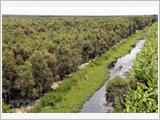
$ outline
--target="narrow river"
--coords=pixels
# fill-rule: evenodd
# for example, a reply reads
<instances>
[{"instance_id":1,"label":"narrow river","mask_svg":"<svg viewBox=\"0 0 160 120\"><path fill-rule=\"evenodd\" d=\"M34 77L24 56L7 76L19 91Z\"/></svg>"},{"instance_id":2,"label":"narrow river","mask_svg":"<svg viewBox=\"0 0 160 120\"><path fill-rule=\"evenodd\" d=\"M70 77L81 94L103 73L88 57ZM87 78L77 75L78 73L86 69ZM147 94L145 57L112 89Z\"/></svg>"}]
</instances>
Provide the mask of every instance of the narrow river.
<instances>
[{"instance_id":1,"label":"narrow river","mask_svg":"<svg viewBox=\"0 0 160 120\"><path fill-rule=\"evenodd\" d=\"M139 40L136 44L134 48L126 55L117 59L117 60L114 64L114 68L113 66L110 70L109 68L110 73L110 77L109 80L114 78L114 77L118 75L121 76L130 69L131 69L133 65L132 60L135 59L135 58L137 54L141 49L143 46L145 42L145 40ZM112 108L106 107L104 104L107 102L105 97L106 91L106 84L108 83L106 83L97 91L96 91L90 99L84 103L82 109L81 108L80 113L104 113L108 112L109 109L113 109ZM118 68L121 64L123 67L122 69L118 69Z\"/></svg>"}]
</instances>

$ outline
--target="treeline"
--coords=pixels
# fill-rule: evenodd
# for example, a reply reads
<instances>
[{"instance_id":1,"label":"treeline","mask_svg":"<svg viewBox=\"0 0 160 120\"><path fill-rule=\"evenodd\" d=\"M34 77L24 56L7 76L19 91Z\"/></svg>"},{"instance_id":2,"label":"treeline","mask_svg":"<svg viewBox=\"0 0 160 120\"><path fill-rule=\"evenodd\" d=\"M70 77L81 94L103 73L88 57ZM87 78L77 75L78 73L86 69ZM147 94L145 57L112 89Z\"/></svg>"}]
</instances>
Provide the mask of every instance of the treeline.
<instances>
[{"instance_id":1,"label":"treeline","mask_svg":"<svg viewBox=\"0 0 160 120\"><path fill-rule=\"evenodd\" d=\"M147 40L144 46L134 61L134 66L127 76L127 78L122 78L119 76L115 77L115 78L108 82L106 89L107 89L108 103L114 107L114 111L111 112L117 112L138 113L157 113L158 111L158 23L155 23L150 29L147 36L146 35Z\"/></svg>"},{"instance_id":2,"label":"treeline","mask_svg":"<svg viewBox=\"0 0 160 120\"><path fill-rule=\"evenodd\" d=\"M2 94L4 100L7 104L11 100L21 99L26 100L36 99L40 97L51 90L51 86L53 82L59 81L64 79L66 75L76 71L79 65L101 55L110 49L114 45L124 39L133 34L138 30L146 26L151 24L156 21L156 16L149 15L151 16L136 16L114 17L89 17L85 18L77 17L61 17L57 18L51 17L29 17L31 18L23 17L7 17L3 16L2 21L2 63Z\"/></svg>"}]
</instances>

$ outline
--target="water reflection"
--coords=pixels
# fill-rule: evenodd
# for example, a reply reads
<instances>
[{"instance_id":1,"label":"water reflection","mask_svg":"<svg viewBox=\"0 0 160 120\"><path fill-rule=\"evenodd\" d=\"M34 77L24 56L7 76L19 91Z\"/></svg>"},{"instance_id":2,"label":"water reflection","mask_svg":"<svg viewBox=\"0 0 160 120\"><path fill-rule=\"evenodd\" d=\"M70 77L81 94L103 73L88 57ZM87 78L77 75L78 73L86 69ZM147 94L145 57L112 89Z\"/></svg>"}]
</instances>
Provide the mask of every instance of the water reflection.
<instances>
[{"instance_id":1,"label":"water reflection","mask_svg":"<svg viewBox=\"0 0 160 120\"><path fill-rule=\"evenodd\" d=\"M109 80L114 78L114 77L118 75L123 76L124 73L128 71L128 70L132 68L133 65L132 60L135 59L136 55L141 49L143 46L145 42L145 40L142 40L138 41L133 49L126 55L117 59L116 63L114 64L115 66L108 70L110 70L110 76ZM106 103L105 93L106 95L106 83L97 91L96 91L90 99L84 103L82 108L80 112L81 113L103 113L107 112L110 108L103 105ZM121 65L123 66L120 70L119 67Z\"/></svg>"}]
</instances>

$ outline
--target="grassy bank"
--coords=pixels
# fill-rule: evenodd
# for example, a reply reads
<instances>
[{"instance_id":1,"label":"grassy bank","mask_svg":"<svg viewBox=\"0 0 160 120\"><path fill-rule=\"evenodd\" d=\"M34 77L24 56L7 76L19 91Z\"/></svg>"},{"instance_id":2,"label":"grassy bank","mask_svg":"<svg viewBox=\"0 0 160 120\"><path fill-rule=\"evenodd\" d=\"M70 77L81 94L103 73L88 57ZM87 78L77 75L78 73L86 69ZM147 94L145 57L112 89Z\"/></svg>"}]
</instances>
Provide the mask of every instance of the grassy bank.
<instances>
[{"instance_id":1,"label":"grassy bank","mask_svg":"<svg viewBox=\"0 0 160 120\"><path fill-rule=\"evenodd\" d=\"M64 113L69 112L67 113L74 112L78 112L79 110L82 106L85 101L90 98L93 93L100 88L109 77L108 72L108 67L107 69L108 64L115 60L115 59L128 53L128 52L131 48L130 46L136 43L139 39L143 38L147 35L148 27L147 27L142 30L139 31L135 34L131 36L124 41L117 45L111 50L110 50L104 54L100 57L99 57L94 61L90 63L87 67L80 70L75 73L73 73L71 77L65 80L56 91L49 93L43 97L42 97L40 101L31 112L43 112L47 113L49 112L53 112L60 113L58 112Z\"/></svg>"}]
</instances>

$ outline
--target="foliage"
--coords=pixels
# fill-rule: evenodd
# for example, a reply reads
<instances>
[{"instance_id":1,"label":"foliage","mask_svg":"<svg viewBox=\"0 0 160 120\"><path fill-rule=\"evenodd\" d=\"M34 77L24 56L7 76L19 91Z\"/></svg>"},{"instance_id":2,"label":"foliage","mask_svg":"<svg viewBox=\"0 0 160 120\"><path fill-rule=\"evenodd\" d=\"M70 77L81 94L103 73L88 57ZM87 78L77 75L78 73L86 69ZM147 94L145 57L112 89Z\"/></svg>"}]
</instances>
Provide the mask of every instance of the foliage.
<instances>
[{"instance_id":1,"label":"foliage","mask_svg":"<svg viewBox=\"0 0 160 120\"><path fill-rule=\"evenodd\" d=\"M11 106L5 103L3 98L2 100L2 113L7 113L14 112L10 109L11 107Z\"/></svg>"},{"instance_id":2,"label":"foliage","mask_svg":"<svg viewBox=\"0 0 160 120\"><path fill-rule=\"evenodd\" d=\"M63 82L57 90L46 95L41 98L39 103L29 112L48 112L63 113L78 112L85 101L90 98L93 93L104 84L104 81L108 79L109 75L108 74L108 69L105 67L117 58L126 54L128 50L132 49L130 46L134 44L140 38L145 37L140 35L144 31L140 31L136 34L128 38L123 42L114 47L115 49L110 50L104 54L100 57L97 58L86 67L80 70L75 73L73 73L71 77L63 81ZM134 79L133 79L129 81L131 82L134 87L135 81ZM118 54L116 49L120 49L119 50ZM59 99L58 100L58 101L55 100Z\"/></svg>"},{"instance_id":3,"label":"foliage","mask_svg":"<svg viewBox=\"0 0 160 120\"><path fill-rule=\"evenodd\" d=\"M131 79L135 79L136 81L135 85L131 84L131 83L124 85L126 89L124 90L128 92L123 92L123 95L120 96L121 99L117 101L113 101L111 102L115 102L116 105L114 107L115 111L113 112L127 112L132 113L130 112L139 113L153 113L158 112L158 35L157 31L158 23L156 23L151 26L149 30L148 29L147 41L142 49L133 62L134 62L134 66L132 70L131 70L127 79L128 79L129 82ZM121 87L122 81L120 78L116 78L112 80L108 82L111 82L106 86L108 87L107 92L109 91L111 95L110 98L114 99L117 95L122 88ZM118 85L118 90L117 88Z\"/></svg>"},{"instance_id":4,"label":"foliage","mask_svg":"<svg viewBox=\"0 0 160 120\"><path fill-rule=\"evenodd\" d=\"M23 16L3 16L2 21L2 52L3 50L2 57L3 64L2 69L3 85L2 96L8 104L10 100L19 99L38 99L47 93L51 91L52 83L65 79L66 75L76 72L80 64L87 62L92 59L96 58L102 55L111 49L111 48L122 40L134 34L136 30L140 30L146 26L151 24L156 21L155 16L150 15L146 16L140 16L96 17L45 17L33 16L27 17ZM98 61L95 61L91 68L87 68L85 73L82 72L83 76L77 77L69 81L74 80L78 82L64 82L57 91L59 90L61 94L59 95L55 93L57 97L55 101L59 101L63 100L63 96L67 94L63 91L67 91L68 95L70 90L72 92L73 87L81 81L86 81L83 83L87 85L87 81L98 84L94 86L93 84L89 85L92 88L87 92L89 92L81 101L78 105L81 105L83 100L89 97L94 90L98 88L103 82L99 82L98 79L102 79L100 80L103 81L107 78L107 75L104 76L100 71L104 70L106 68L100 66L107 64L103 64L103 59L98 59ZM114 53L114 55L111 51L110 55L106 55L104 59L108 58L111 63L110 57L113 54L113 60L118 53ZM48 103L44 101L44 105L48 105ZM122 44L128 48L126 43ZM135 41L130 41L129 45ZM117 47L116 51L121 48ZM94 76L94 79L91 77L88 76ZM50 102L55 104L54 101ZM96 70L98 72L95 74ZM87 88L82 88L85 90Z\"/></svg>"},{"instance_id":5,"label":"foliage","mask_svg":"<svg viewBox=\"0 0 160 120\"><path fill-rule=\"evenodd\" d=\"M116 77L109 81L108 82L106 86L106 93L107 91L106 96L108 106L109 105L116 106L116 104L121 104L119 105L124 106L123 102L124 104L124 102L123 98L125 94L126 94L128 90L128 86L131 85L129 86L135 87L136 83L136 80L135 79L131 79L130 77L130 79L121 77L120 76L116 76ZM117 103L118 102L120 103Z\"/></svg>"},{"instance_id":6,"label":"foliage","mask_svg":"<svg viewBox=\"0 0 160 120\"><path fill-rule=\"evenodd\" d=\"M132 72L132 75L136 78L138 82L137 89L132 89L130 88L128 93L126 96L126 104L125 102L126 107L125 108L126 112L142 112L153 113L158 112L158 31L158 23L157 23L153 25L153 26L150 30L148 34L149 34L147 42L142 50L137 56L136 60L134 62L134 68Z\"/></svg>"}]
</instances>

